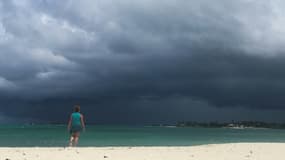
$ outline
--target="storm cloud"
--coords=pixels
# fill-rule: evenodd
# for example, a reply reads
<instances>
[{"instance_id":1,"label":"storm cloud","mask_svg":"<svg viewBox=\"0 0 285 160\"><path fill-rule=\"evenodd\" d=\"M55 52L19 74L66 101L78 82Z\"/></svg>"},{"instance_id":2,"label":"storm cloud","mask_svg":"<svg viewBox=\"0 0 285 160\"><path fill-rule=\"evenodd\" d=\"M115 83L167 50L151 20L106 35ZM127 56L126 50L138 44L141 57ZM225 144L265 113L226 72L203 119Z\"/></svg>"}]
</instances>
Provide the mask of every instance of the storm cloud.
<instances>
[{"instance_id":1,"label":"storm cloud","mask_svg":"<svg viewBox=\"0 0 285 160\"><path fill-rule=\"evenodd\" d=\"M50 0L26 0L20 1L0 0L0 103L2 119L7 119L13 121L54 121L65 122L74 104L81 104L89 122L108 123L164 123L188 120L210 121L214 120L223 121L235 119L244 120L284 121L285 105L285 73L283 69L285 65L284 46L285 39L284 18L285 13L282 9L285 5L283 1L247 0L238 0L234 1L222 0L217 1L205 0L198 1L188 0L173 1L169 0L160 1L142 0L138 1L124 0L117 1L105 0L62 1Z\"/></svg>"}]
</instances>

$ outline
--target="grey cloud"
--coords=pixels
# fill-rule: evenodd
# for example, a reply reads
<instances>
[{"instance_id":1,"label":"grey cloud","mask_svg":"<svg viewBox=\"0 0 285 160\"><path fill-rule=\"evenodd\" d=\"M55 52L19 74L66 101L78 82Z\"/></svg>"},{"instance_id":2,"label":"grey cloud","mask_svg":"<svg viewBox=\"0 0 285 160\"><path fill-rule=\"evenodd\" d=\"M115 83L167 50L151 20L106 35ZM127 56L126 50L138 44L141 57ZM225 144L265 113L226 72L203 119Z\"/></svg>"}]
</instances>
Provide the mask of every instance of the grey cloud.
<instances>
[{"instance_id":1,"label":"grey cloud","mask_svg":"<svg viewBox=\"0 0 285 160\"><path fill-rule=\"evenodd\" d=\"M227 113L234 116L233 111L255 114L258 120L268 111L275 114L277 110L283 110L284 78L284 60L282 43L284 39L283 30L276 26L283 25L279 19L284 14L277 6L283 6L283 2L251 1L241 0L232 2L224 0L217 2L207 0L197 1L175 1L167 0L162 2L145 0L134 2L129 0L117 1L63 1L47 0L31 1L27 0L23 2L11 1L0 1L0 95L3 105L12 105L11 109L3 109L3 114L22 117L28 116L48 120L48 117L37 117L38 113L47 113L51 105L59 108L54 120L62 119L61 115L74 103L80 103L86 105L86 110L97 113L110 114L123 122L134 120L138 122L146 122L151 108L144 108L150 106L161 106L154 109L153 120L170 120L174 121L182 115L186 117L193 112L208 115L211 110L228 120ZM99 121L107 121L104 116L96 115ZM141 117L134 112L141 109ZM189 100L185 105L182 97ZM208 119L218 119L218 115ZM176 111L182 106L181 110L186 112ZM239 116L235 119L248 117ZM143 102L142 97L149 102Z\"/></svg>"}]
</instances>

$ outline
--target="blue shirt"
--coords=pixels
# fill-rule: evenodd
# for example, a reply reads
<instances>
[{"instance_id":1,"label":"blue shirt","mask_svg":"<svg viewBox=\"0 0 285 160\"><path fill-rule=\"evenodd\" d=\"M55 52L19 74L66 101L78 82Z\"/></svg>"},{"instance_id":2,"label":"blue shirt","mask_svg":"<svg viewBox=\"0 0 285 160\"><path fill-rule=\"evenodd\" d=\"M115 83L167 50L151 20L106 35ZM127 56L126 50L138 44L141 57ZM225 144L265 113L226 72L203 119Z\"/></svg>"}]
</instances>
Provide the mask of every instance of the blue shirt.
<instances>
[{"instance_id":1,"label":"blue shirt","mask_svg":"<svg viewBox=\"0 0 285 160\"><path fill-rule=\"evenodd\" d=\"M72 122L72 126L81 126L81 114L79 112L75 112L71 114Z\"/></svg>"}]
</instances>

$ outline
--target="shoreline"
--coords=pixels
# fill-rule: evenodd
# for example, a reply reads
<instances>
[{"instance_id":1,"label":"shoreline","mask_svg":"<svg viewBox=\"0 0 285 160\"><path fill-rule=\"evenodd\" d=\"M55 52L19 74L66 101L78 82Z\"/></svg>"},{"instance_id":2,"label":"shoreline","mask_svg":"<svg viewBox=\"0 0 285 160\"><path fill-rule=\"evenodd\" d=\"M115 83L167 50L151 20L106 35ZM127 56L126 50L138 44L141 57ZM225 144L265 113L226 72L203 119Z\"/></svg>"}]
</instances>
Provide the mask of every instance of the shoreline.
<instances>
[{"instance_id":1,"label":"shoreline","mask_svg":"<svg viewBox=\"0 0 285 160\"><path fill-rule=\"evenodd\" d=\"M11 160L48 160L52 159L69 160L92 160L96 159L113 160L152 160L199 160L218 160L223 159L240 160L244 159L251 160L285 160L285 152L283 151L285 147L285 143L256 143L235 143L215 144L211 144L195 146L173 146L157 147L153 146L147 147L109 147L0 147L0 159Z\"/></svg>"}]
</instances>

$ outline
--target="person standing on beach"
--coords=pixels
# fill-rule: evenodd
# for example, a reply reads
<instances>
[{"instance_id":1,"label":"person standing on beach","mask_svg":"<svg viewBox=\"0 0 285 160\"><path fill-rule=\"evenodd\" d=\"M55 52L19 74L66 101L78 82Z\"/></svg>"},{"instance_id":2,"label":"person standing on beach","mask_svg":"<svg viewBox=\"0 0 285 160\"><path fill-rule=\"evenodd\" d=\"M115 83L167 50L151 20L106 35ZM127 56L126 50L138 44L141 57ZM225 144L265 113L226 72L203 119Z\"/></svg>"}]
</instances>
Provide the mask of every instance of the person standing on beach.
<instances>
[{"instance_id":1,"label":"person standing on beach","mask_svg":"<svg viewBox=\"0 0 285 160\"><path fill-rule=\"evenodd\" d=\"M75 104L74 111L71 115L68 124L68 130L70 133L71 134L69 144L70 147L75 146L77 146L80 134L80 133L82 130L85 131L85 125L83 116L80 112L80 106Z\"/></svg>"}]
</instances>

